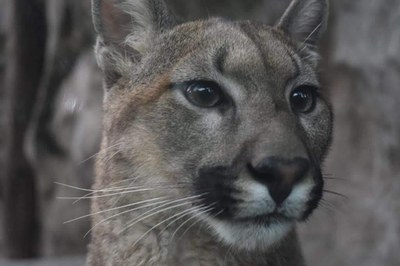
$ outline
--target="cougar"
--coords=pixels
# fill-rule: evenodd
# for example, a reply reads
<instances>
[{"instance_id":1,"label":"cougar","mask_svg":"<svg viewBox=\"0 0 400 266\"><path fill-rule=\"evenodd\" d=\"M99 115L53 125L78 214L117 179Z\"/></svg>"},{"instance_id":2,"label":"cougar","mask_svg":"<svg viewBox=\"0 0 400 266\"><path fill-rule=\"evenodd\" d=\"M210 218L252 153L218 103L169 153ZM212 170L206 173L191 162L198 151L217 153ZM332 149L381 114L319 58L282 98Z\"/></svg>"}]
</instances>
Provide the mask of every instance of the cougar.
<instances>
[{"instance_id":1,"label":"cougar","mask_svg":"<svg viewBox=\"0 0 400 266\"><path fill-rule=\"evenodd\" d=\"M326 92L321 86L318 75L319 56L316 45L327 24L328 0L294 0L275 26L249 21L231 21L220 17L191 22L179 22L162 0L92 0L94 24L97 33L96 58L104 76L104 110L102 146L96 162L96 177L92 195L92 235L87 264L92 266L115 265L183 265L188 266L199 265L300 266L305 264L296 232L296 224L307 219L318 205L323 193L323 179L321 165L331 141L332 113Z\"/></svg>"}]
</instances>

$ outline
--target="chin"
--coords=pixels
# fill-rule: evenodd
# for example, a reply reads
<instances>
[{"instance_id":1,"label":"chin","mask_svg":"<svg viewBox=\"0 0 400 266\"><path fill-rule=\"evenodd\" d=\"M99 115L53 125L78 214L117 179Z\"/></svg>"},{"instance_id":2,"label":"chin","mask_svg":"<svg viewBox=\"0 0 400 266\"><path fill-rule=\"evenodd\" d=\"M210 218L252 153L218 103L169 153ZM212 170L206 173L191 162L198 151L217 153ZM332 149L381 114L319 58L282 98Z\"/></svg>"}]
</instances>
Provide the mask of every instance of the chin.
<instances>
[{"instance_id":1,"label":"chin","mask_svg":"<svg viewBox=\"0 0 400 266\"><path fill-rule=\"evenodd\" d=\"M287 218L275 218L263 217L265 218L258 217L258 218L234 221L218 220L214 218L208 218L207 221L210 226L218 237L225 245L233 247L240 250L250 251L259 250L267 250L280 243L295 227L295 221Z\"/></svg>"}]
</instances>

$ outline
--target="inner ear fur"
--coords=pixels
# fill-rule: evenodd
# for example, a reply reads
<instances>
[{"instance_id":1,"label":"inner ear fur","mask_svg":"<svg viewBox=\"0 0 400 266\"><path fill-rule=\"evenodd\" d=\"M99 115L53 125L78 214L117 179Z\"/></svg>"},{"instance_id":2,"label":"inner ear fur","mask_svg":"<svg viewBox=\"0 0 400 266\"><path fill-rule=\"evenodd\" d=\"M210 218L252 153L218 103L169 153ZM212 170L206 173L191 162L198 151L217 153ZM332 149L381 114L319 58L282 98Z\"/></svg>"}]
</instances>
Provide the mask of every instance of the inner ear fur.
<instances>
[{"instance_id":1,"label":"inner ear fur","mask_svg":"<svg viewBox=\"0 0 400 266\"><path fill-rule=\"evenodd\" d=\"M279 29L289 36L295 43L302 45L310 52L315 52L317 43L321 37L322 33L326 30L327 26L329 10L329 4L328 0L293 0L276 26Z\"/></svg>"},{"instance_id":2,"label":"inner ear fur","mask_svg":"<svg viewBox=\"0 0 400 266\"><path fill-rule=\"evenodd\" d=\"M105 74L105 78L106 86L111 86L127 71L143 57L151 41L152 37L176 25L175 18L166 6L163 0L92 0L92 11L94 27L98 36L96 47L96 56L98 64Z\"/></svg>"}]
</instances>

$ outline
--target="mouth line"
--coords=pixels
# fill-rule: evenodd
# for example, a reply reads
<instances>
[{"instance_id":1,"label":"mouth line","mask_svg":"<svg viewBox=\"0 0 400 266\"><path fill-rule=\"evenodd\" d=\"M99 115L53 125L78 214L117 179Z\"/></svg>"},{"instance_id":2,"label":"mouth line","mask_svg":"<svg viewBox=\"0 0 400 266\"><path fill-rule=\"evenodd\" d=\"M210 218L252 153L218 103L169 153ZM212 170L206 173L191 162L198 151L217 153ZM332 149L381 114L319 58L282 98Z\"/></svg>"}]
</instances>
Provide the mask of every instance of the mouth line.
<instances>
[{"instance_id":1,"label":"mouth line","mask_svg":"<svg viewBox=\"0 0 400 266\"><path fill-rule=\"evenodd\" d=\"M268 214L258 215L250 217L241 218L233 220L234 222L243 223L249 223L261 225L267 225L280 223L294 221L294 219L275 211L275 212L270 213Z\"/></svg>"}]
</instances>

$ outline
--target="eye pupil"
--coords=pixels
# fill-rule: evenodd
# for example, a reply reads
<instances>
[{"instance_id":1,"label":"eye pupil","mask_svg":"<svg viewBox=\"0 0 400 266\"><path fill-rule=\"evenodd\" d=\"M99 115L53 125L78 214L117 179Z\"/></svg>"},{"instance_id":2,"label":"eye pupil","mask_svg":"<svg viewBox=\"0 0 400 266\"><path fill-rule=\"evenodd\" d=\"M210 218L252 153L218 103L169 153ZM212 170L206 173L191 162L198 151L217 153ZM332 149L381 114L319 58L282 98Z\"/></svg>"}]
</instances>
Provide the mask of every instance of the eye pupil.
<instances>
[{"instance_id":1,"label":"eye pupil","mask_svg":"<svg viewBox=\"0 0 400 266\"><path fill-rule=\"evenodd\" d=\"M315 94L316 89L314 87L308 86L303 86L296 88L292 93L290 99L291 106L293 111L299 113L307 113L311 112L314 108L316 103L316 92Z\"/></svg>"},{"instance_id":2,"label":"eye pupil","mask_svg":"<svg viewBox=\"0 0 400 266\"><path fill-rule=\"evenodd\" d=\"M185 94L188 100L193 104L197 106L205 108L209 108L217 106L222 100L222 94L221 90L217 84L213 82L204 81L195 82L189 85L186 90Z\"/></svg>"}]
</instances>

